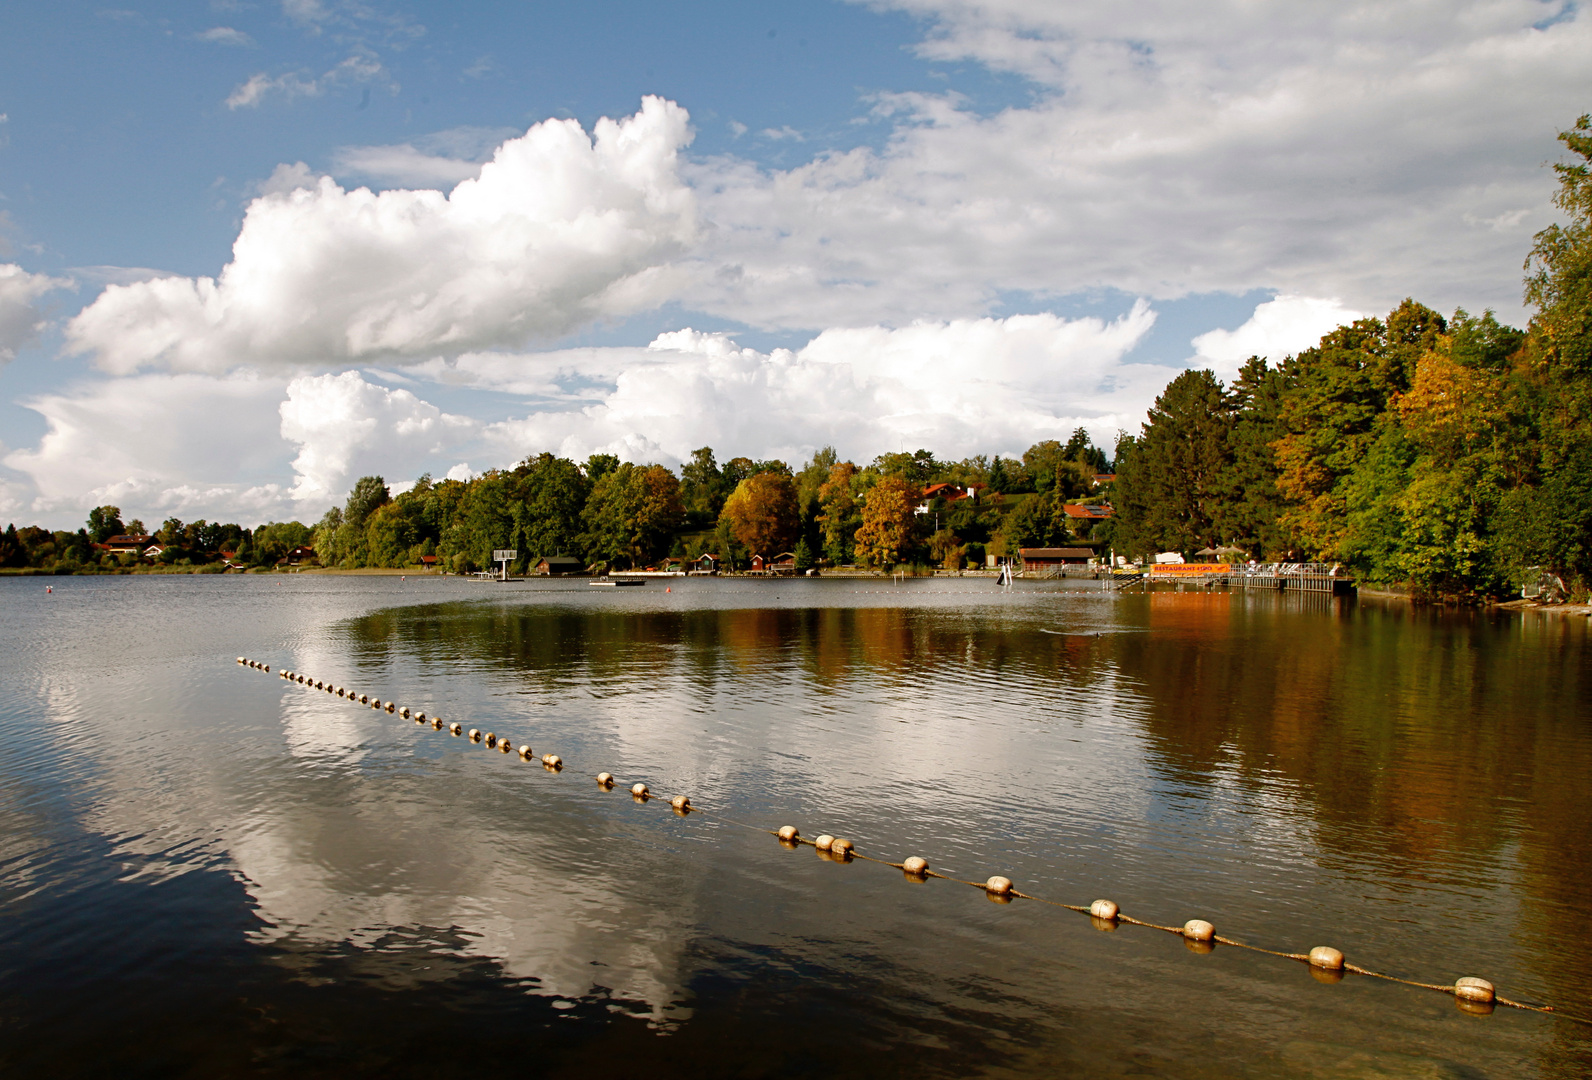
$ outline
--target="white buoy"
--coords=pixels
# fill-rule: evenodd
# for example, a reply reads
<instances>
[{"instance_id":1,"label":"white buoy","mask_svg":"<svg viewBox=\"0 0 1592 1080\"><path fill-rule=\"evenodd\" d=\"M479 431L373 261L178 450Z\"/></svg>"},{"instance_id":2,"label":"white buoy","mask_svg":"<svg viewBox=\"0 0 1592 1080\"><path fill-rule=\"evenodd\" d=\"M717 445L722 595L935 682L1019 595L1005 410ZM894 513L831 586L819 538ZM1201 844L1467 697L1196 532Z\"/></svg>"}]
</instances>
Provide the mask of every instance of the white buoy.
<instances>
[{"instance_id":1,"label":"white buoy","mask_svg":"<svg viewBox=\"0 0 1592 1080\"><path fill-rule=\"evenodd\" d=\"M814 846L818 851L825 852L829 851L833 843L835 838L828 834L820 834L814 841Z\"/></svg>"},{"instance_id":2,"label":"white buoy","mask_svg":"<svg viewBox=\"0 0 1592 1080\"><path fill-rule=\"evenodd\" d=\"M1090 907L1090 915L1095 918L1111 921L1117 920L1120 909L1115 902L1104 899L1100 899L1093 902Z\"/></svg>"},{"instance_id":3,"label":"white buoy","mask_svg":"<svg viewBox=\"0 0 1592 1080\"><path fill-rule=\"evenodd\" d=\"M639 799L646 799L649 795L649 790L647 784L640 782L636 782L630 789L633 796Z\"/></svg>"},{"instance_id":4,"label":"white buoy","mask_svg":"<svg viewBox=\"0 0 1592 1080\"><path fill-rule=\"evenodd\" d=\"M689 812L691 808L691 804L689 798L683 795L677 795L671 799L671 807L678 812Z\"/></svg>"},{"instance_id":5,"label":"white buoy","mask_svg":"<svg viewBox=\"0 0 1592 1080\"><path fill-rule=\"evenodd\" d=\"M994 896L1009 897L1013 891L1014 887L1013 882L1008 878L997 875L989 878L985 884L986 892Z\"/></svg>"},{"instance_id":6,"label":"white buoy","mask_svg":"<svg viewBox=\"0 0 1592 1080\"><path fill-rule=\"evenodd\" d=\"M907 875L920 877L926 874L929 866L928 862L922 857L913 856L903 860L902 869Z\"/></svg>"},{"instance_id":7,"label":"white buoy","mask_svg":"<svg viewBox=\"0 0 1592 1080\"><path fill-rule=\"evenodd\" d=\"M1342 971L1346 959L1340 950L1327 946L1317 946L1312 948L1308 954L1308 962L1312 967L1334 971Z\"/></svg>"},{"instance_id":8,"label":"white buoy","mask_svg":"<svg viewBox=\"0 0 1592 1080\"><path fill-rule=\"evenodd\" d=\"M1182 933L1187 940L1200 943L1209 943L1213 941L1216 933L1214 925L1206 920L1196 919L1191 919L1183 926Z\"/></svg>"},{"instance_id":9,"label":"white buoy","mask_svg":"<svg viewBox=\"0 0 1592 1080\"><path fill-rule=\"evenodd\" d=\"M800 836L799 830L794 826L786 825L779 828L777 832L778 839L784 842L790 843L798 840Z\"/></svg>"},{"instance_id":10,"label":"white buoy","mask_svg":"<svg viewBox=\"0 0 1592 1080\"><path fill-rule=\"evenodd\" d=\"M605 772L600 772L595 778L597 784L607 789L612 787L615 783L615 779L611 773Z\"/></svg>"}]
</instances>

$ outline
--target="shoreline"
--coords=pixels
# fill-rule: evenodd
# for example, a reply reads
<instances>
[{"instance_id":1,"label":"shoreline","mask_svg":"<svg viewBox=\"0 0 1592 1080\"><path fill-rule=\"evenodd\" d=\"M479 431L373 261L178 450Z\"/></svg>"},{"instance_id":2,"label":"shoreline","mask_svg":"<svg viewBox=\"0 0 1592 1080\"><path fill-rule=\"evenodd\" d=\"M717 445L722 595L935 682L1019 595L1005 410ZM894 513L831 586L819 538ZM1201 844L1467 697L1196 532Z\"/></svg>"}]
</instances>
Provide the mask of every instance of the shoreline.
<instances>
[{"instance_id":1,"label":"shoreline","mask_svg":"<svg viewBox=\"0 0 1592 1080\"><path fill-rule=\"evenodd\" d=\"M321 576L389 576L440 577L449 576L438 571L422 568L327 568L317 567L252 569L247 570L222 568L215 564L205 564L198 566L164 568L81 569L66 573L59 573L52 569L30 568L0 568L0 577L184 576L247 576L296 575L307 574Z\"/></svg>"},{"instance_id":2,"label":"shoreline","mask_svg":"<svg viewBox=\"0 0 1592 1080\"><path fill-rule=\"evenodd\" d=\"M1533 612L1542 614L1592 617L1592 603L1544 603L1534 599L1518 598L1502 601L1483 600L1473 605L1464 605L1419 601L1406 592L1358 586L1356 595L1370 599L1445 607L1473 606L1485 609L1524 613Z\"/></svg>"}]
</instances>

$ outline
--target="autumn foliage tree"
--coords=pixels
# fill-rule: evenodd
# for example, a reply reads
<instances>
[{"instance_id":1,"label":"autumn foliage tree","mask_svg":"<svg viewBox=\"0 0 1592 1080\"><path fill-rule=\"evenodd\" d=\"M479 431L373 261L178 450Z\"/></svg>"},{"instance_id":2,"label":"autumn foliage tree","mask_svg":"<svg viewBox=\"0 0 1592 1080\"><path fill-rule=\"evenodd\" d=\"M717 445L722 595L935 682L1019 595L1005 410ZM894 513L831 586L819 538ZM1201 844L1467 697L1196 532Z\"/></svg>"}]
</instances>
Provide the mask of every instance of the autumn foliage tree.
<instances>
[{"instance_id":1,"label":"autumn foliage tree","mask_svg":"<svg viewBox=\"0 0 1592 1080\"><path fill-rule=\"evenodd\" d=\"M720 516L727 520L735 538L749 553L770 556L788 551L796 543L800 525L795 481L787 473L771 472L757 472L741 480L723 505Z\"/></svg>"},{"instance_id":2,"label":"autumn foliage tree","mask_svg":"<svg viewBox=\"0 0 1592 1080\"><path fill-rule=\"evenodd\" d=\"M856 556L867 565L886 568L899 561L901 554L911 545L915 505L921 496L921 489L903 478L887 476L874 485L867 493L862 512L862 522L855 535Z\"/></svg>"}]
</instances>

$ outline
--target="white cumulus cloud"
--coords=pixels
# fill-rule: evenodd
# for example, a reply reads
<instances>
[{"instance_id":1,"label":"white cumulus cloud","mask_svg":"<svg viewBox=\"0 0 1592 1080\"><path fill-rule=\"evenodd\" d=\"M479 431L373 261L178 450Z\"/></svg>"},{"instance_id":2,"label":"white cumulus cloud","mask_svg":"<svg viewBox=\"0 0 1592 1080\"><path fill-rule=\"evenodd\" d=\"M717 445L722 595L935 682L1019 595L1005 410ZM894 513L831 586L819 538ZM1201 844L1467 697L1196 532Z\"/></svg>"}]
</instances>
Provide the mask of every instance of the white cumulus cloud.
<instances>
[{"instance_id":1,"label":"white cumulus cloud","mask_svg":"<svg viewBox=\"0 0 1592 1080\"><path fill-rule=\"evenodd\" d=\"M558 336L598 316L622 314L650 306L667 294L666 262L686 248L695 233L695 198L677 174L677 151L690 140L687 113L673 103L647 97L637 115L618 121L601 119L590 138L574 121L548 120L500 146L476 179L462 181L448 194L431 190L349 191L324 177L314 186L263 195L250 204L229 265L215 278L171 278L109 288L68 325L69 342L108 371L124 374L153 364L189 371L221 371L237 366L327 366L370 358L483 348Z\"/></svg>"},{"instance_id":2,"label":"white cumulus cloud","mask_svg":"<svg viewBox=\"0 0 1592 1080\"><path fill-rule=\"evenodd\" d=\"M1249 319L1235 330L1216 329L1197 336L1191 342L1196 351L1195 363L1204 363L1223 375L1233 373L1251 356L1267 357L1275 364L1288 356L1315 345L1321 337L1335 328L1363 317L1363 313L1346 308L1337 300L1281 295L1257 306Z\"/></svg>"},{"instance_id":3,"label":"white cumulus cloud","mask_svg":"<svg viewBox=\"0 0 1592 1080\"><path fill-rule=\"evenodd\" d=\"M36 447L6 453L2 464L27 478L27 485L14 485L14 500L60 527L81 520L89 507L110 503L150 523L169 515L263 519L282 508L287 449L278 436L275 407L282 395L282 383L250 376L220 378L191 374L151 374L96 382L21 402L44 417L48 430Z\"/></svg>"},{"instance_id":4,"label":"white cumulus cloud","mask_svg":"<svg viewBox=\"0 0 1592 1080\"><path fill-rule=\"evenodd\" d=\"M661 335L646 349L572 350L514 360L473 355L431 376L546 394L554 387L579 388L613 381L575 404L542 409L522 419L489 425L482 433L504 461L546 449L577 458L602 450L635 460L681 461L704 443L723 452L800 461L825 443L864 461L881 452L927 447L944 456L1020 451L1038 439L1065 436L1081 425L1109 445L1117 429L1135 426L1170 372L1164 367L1124 364L1122 358L1153 324L1154 314L1143 304L1111 323L1092 318L1068 320L1048 314L827 330L798 350L759 351L738 346L729 335L685 329Z\"/></svg>"},{"instance_id":5,"label":"white cumulus cloud","mask_svg":"<svg viewBox=\"0 0 1592 1080\"><path fill-rule=\"evenodd\" d=\"M286 400L280 405L280 435L300 448L291 466L296 475L290 494L295 501L315 505L339 501L359 475L405 476L420 472L441 453L473 434L477 424L468 418L448 414L404 389L389 389L366 381L357 371L347 371L337 375L303 376L288 383Z\"/></svg>"}]
</instances>

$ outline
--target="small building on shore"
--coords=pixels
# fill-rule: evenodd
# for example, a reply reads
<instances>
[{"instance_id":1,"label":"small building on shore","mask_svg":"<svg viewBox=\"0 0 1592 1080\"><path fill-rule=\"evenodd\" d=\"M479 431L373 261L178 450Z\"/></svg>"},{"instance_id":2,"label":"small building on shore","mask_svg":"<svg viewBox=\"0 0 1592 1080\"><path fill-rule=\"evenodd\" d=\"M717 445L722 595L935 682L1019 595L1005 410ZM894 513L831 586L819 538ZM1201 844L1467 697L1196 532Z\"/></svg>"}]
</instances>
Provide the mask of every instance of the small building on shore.
<instances>
[{"instance_id":1,"label":"small building on shore","mask_svg":"<svg viewBox=\"0 0 1592 1080\"><path fill-rule=\"evenodd\" d=\"M794 553L787 552L778 554L768 561L767 568L772 574L796 574L796 559Z\"/></svg>"},{"instance_id":2,"label":"small building on shore","mask_svg":"<svg viewBox=\"0 0 1592 1080\"><path fill-rule=\"evenodd\" d=\"M1045 548L1020 548L1019 553L1022 563L1022 569L1026 572L1051 569L1066 565L1085 565L1096 556L1096 552L1090 548L1076 547L1072 548L1049 547Z\"/></svg>"},{"instance_id":3,"label":"small building on shore","mask_svg":"<svg viewBox=\"0 0 1592 1080\"><path fill-rule=\"evenodd\" d=\"M538 560L531 569L533 574L544 576L559 576L578 575L584 572L585 567L581 559L565 556L548 556Z\"/></svg>"},{"instance_id":4,"label":"small building on shore","mask_svg":"<svg viewBox=\"0 0 1592 1080\"><path fill-rule=\"evenodd\" d=\"M688 573L700 575L713 575L719 572L720 556L705 553L699 556L692 562L688 564Z\"/></svg>"},{"instance_id":5,"label":"small building on shore","mask_svg":"<svg viewBox=\"0 0 1592 1080\"><path fill-rule=\"evenodd\" d=\"M292 548L277 565L297 566L309 562L317 561L318 555L313 547L301 546Z\"/></svg>"}]
</instances>

